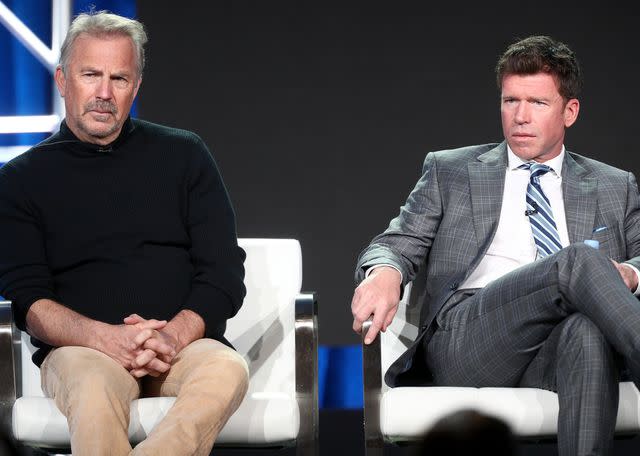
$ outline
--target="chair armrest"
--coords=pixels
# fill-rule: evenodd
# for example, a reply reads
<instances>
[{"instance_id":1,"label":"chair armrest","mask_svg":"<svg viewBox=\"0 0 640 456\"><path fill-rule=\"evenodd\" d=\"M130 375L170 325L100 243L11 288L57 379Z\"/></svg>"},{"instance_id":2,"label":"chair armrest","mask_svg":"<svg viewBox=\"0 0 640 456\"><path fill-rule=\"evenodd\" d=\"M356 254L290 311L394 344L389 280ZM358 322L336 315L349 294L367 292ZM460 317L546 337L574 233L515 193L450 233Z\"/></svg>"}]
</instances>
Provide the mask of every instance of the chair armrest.
<instances>
[{"instance_id":1,"label":"chair armrest","mask_svg":"<svg viewBox=\"0 0 640 456\"><path fill-rule=\"evenodd\" d=\"M319 455L318 438L319 428L318 391L318 363L317 359L318 345L317 312L317 299L315 293L302 293L297 296L295 302L295 340L296 362L296 394L300 412L300 426L297 442L297 454Z\"/></svg>"},{"instance_id":2,"label":"chair armrest","mask_svg":"<svg viewBox=\"0 0 640 456\"><path fill-rule=\"evenodd\" d=\"M369 344L364 344L364 338L372 324L371 318L364 322L361 331L363 366L364 419L365 454L368 456L379 455L383 454L384 444L380 426L380 402L382 382L381 361L381 333Z\"/></svg>"},{"instance_id":3,"label":"chair armrest","mask_svg":"<svg viewBox=\"0 0 640 456\"><path fill-rule=\"evenodd\" d=\"M10 301L0 301L0 421L0 426L2 426L2 431L7 433L7 435L11 435L11 412L18 393L17 388L19 377L19 372L16 372L16 364L14 361L13 324L11 306Z\"/></svg>"}]
</instances>

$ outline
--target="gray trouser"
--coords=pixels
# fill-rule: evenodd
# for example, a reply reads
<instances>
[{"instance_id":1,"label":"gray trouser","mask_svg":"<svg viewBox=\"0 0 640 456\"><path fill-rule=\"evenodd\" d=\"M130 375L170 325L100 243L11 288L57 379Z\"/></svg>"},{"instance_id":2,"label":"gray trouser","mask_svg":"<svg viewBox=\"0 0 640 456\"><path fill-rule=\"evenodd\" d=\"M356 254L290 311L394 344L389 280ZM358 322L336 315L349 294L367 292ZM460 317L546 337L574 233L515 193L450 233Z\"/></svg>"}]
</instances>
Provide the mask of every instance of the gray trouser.
<instances>
[{"instance_id":1,"label":"gray trouser","mask_svg":"<svg viewBox=\"0 0 640 456\"><path fill-rule=\"evenodd\" d=\"M438 316L436 331L426 346L426 357L437 384L460 386L517 386L538 387L557 391L560 405L558 439L560 455L603 455L610 454L618 404L618 369L616 358L619 354L629 368L634 379L640 378L640 303L627 288L611 261L596 250L581 244L574 244L549 257L519 268L471 294L460 291Z\"/></svg>"}]
</instances>

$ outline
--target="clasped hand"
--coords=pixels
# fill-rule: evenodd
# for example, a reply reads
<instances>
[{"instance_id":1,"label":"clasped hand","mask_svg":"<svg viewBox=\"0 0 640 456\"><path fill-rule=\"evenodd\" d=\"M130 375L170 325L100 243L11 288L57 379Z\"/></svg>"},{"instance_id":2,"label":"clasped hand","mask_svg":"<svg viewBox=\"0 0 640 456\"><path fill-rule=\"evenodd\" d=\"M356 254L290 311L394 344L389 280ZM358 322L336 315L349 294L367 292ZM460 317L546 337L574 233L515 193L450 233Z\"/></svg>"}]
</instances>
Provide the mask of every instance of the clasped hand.
<instances>
[{"instance_id":1,"label":"clasped hand","mask_svg":"<svg viewBox=\"0 0 640 456\"><path fill-rule=\"evenodd\" d=\"M167 320L146 319L136 314L132 314L124 319L124 325L112 326L113 330L106 339L102 351L117 361L135 377L140 378L148 375L156 377L168 371L171 367L171 363L178 352L176 339L165 330L167 325Z\"/></svg>"}]
</instances>

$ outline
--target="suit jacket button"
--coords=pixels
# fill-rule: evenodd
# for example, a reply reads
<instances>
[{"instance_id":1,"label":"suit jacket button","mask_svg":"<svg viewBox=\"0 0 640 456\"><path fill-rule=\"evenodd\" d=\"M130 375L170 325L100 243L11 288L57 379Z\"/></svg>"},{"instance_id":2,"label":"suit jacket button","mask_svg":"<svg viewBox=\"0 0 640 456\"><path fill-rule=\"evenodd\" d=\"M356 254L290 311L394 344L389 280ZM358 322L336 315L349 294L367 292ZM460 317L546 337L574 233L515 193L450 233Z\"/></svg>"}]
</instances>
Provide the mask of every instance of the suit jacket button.
<instances>
[{"instance_id":1,"label":"suit jacket button","mask_svg":"<svg viewBox=\"0 0 640 456\"><path fill-rule=\"evenodd\" d=\"M459 285L457 282L454 282L452 285L451 283L450 290L454 291L455 289L456 291Z\"/></svg>"}]
</instances>

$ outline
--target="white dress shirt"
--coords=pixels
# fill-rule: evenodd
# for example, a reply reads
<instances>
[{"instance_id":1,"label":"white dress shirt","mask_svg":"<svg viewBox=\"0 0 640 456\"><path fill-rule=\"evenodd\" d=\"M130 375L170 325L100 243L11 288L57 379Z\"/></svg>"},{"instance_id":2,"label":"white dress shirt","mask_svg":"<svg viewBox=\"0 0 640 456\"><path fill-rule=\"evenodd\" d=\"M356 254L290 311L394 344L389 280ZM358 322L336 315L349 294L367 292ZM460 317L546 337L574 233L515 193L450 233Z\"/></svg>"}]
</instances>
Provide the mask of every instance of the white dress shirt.
<instances>
[{"instance_id":1,"label":"white dress shirt","mask_svg":"<svg viewBox=\"0 0 640 456\"><path fill-rule=\"evenodd\" d=\"M517 168L526 162L513 153L507 145L508 166L506 171L502 205L497 230L490 246L478 266L468 278L461 284L460 288L482 288L490 282L519 267L527 264L535 260L538 252L533 236L529 219L525 214L526 209L526 194L527 186L530 180L530 170ZM544 163L552 169L539 178L541 187L549 200L560 238L562 247L568 246L569 242L562 190L562 168L565 151L564 145L561 153L556 157Z\"/></svg>"}]
</instances>

